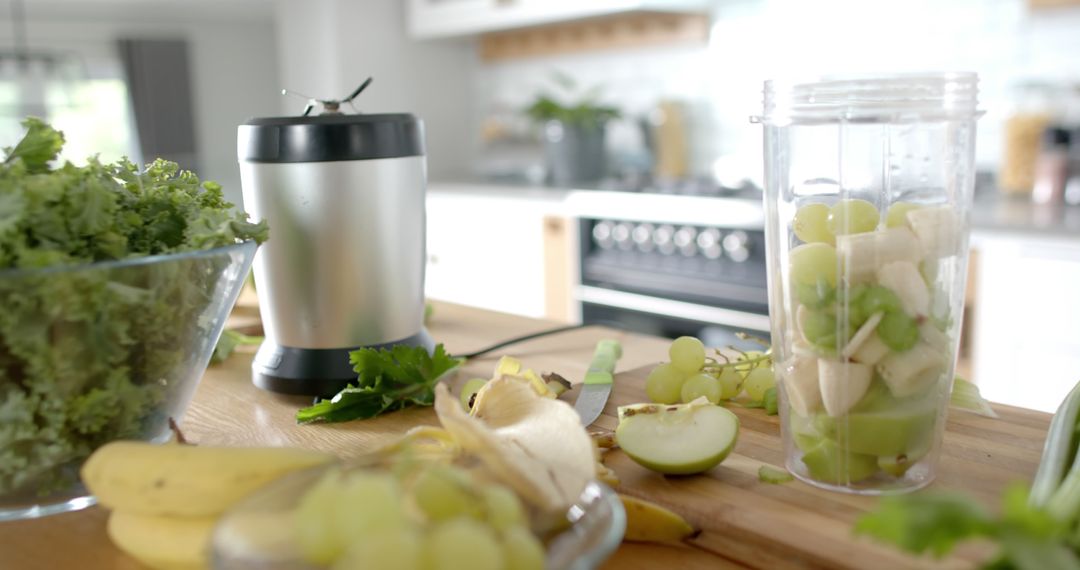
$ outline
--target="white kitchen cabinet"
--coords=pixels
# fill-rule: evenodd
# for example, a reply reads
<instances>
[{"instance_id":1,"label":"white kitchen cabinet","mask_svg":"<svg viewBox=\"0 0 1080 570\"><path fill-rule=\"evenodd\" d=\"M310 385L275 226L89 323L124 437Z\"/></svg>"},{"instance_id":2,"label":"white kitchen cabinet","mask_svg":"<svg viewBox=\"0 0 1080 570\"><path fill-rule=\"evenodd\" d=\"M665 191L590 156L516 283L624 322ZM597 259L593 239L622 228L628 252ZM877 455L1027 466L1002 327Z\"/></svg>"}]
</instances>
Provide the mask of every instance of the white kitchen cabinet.
<instances>
[{"instance_id":1,"label":"white kitchen cabinet","mask_svg":"<svg viewBox=\"0 0 1080 570\"><path fill-rule=\"evenodd\" d=\"M634 11L702 11L712 3L704 0L409 0L408 23L410 36L418 39L464 36Z\"/></svg>"},{"instance_id":2,"label":"white kitchen cabinet","mask_svg":"<svg viewBox=\"0 0 1080 570\"><path fill-rule=\"evenodd\" d=\"M545 260L545 217L558 213L564 196L561 191L457 185L431 185L427 199L427 252L426 295L430 298L536 318L548 318L548 290L550 281Z\"/></svg>"},{"instance_id":3,"label":"white kitchen cabinet","mask_svg":"<svg viewBox=\"0 0 1080 570\"><path fill-rule=\"evenodd\" d=\"M973 378L987 400L1052 412L1080 378L1080 239L1070 238L1033 237L1016 234L973 235L973 246L978 249L979 256L975 274L975 308L973 338Z\"/></svg>"}]
</instances>

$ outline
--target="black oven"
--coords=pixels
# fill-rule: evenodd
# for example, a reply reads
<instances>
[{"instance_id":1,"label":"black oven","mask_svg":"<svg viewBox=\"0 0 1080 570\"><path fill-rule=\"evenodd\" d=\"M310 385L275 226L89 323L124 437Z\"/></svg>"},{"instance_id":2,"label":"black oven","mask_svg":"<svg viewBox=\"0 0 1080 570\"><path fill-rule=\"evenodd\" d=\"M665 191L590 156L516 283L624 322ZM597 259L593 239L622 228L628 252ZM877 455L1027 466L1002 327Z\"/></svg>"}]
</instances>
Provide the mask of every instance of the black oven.
<instances>
[{"instance_id":1,"label":"black oven","mask_svg":"<svg viewBox=\"0 0 1080 570\"><path fill-rule=\"evenodd\" d=\"M751 202L756 208L746 208L747 201L724 210L725 202L735 204L732 200L673 202L681 196L654 196L649 200L658 207L651 211L640 198L636 208L611 208L608 216L579 215L580 280L576 292L583 322L614 324L629 330L669 337L696 335L709 346L744 345L735 339L735 332L743 331L768 339L768 306L764 235L759 202ZM717 210L714 216L700 208Z\"/></svg>"}]
</instances>

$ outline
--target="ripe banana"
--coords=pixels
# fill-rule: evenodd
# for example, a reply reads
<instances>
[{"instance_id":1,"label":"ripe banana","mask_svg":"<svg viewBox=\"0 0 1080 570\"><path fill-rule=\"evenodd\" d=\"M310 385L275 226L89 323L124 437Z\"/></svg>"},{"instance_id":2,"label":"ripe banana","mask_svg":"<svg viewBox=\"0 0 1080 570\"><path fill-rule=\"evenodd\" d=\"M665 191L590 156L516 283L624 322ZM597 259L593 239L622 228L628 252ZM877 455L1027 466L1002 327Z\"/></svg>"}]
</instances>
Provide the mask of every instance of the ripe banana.
<instances>
[{"instance_id":1,"label":"ripe banana","mask_svg":"<svg viewBox=\"0 0 1080 570\"><path fill-rule=\"evenodd\" d=\"M218 517L193 517L189 518L140 515L121 511L113 511L109 516L107 531L110 538L119 548L146 565L157 570L200 570L207 567L207 555L210 536Z\"/></svg>"},{"instance_id":2,"label":"ripe banana","mask_svg":"<svg viewBox=\"0 0 1080 570\"><path fill-rule=\"evenodd\" d=\"M205 517L220 514L239 500L265 484L289 472L327 463L334 459L331 455L307 450L284 448L231 448L195 446L172 444L157 445L144 442L122 441L110 443L98 449L85 463L81 471L82 481L104 506L131 514L164 516Z\"/></svg>"},{"instance_id":3,"label":"ripe banana","mask_svg":"<svg viewBox=\"0 0 1080 570\"><path fill-rule=\"evenodd\" d=\"M694 536L697 532L687 521L677 514L659 505L640 499L621 494L619 496L626 512L627 524L624 540L638 542L668 542L679 541Z\"/></svg>"}]
</instances>

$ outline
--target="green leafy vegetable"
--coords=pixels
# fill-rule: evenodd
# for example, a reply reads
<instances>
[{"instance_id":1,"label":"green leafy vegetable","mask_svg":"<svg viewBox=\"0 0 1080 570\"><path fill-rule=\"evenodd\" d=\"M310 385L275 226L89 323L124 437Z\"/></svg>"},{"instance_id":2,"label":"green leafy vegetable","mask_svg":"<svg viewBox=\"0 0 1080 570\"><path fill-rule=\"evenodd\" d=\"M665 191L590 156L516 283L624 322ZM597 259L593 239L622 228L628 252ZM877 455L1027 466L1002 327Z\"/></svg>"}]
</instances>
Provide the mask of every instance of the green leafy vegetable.
<instances>
[{"instance_id":1,"label":"green leafy vegetable","mask_svg":"<svg viewBox=\"0 0 1080 570\"><path fill-rule=\"evenodd\" d=\"M53 129L39 119L32 117L25 119L22 124L28 131L22 140L14 148L5 146L4 151L6 155L4 164L8 165L19 159L28 173L38 173L48 171L48 163L56 159L64 143L64 138L62 133Z\"/></svg>"},{"instance_id":2,"label":"green leafy vegetable","mask_svg":"<svg viewBox=\"0 0 1080 570\"><path fill-rule=\"evenodd\" d=\"M158 160L141 170L127 160L105 165L92 157L84 167L65 163L51 168L63 144L63 134L32 117L23 123L28 132L18 144L7 148L0 169L0 493L44 494L74 482L76 466L98 446L113 439L151 437L164 434L176 393L190 388L188 372L197 366L191 360L216 334L209 317L223 302L217 288L229 263L228 256L184 257L161 263L115 265L91 263L209 249L249 240L264 241L268 231L264 223L252 224L224 198L219 185L201 180L170 162Z\"/></svg>"},{"instance_id":3,"label":"green leafy vegetable","mask_svg":"<svg viewBox=\"0 0 1080 570\"><path fill-rule=\"evenodd\" d=\"M350 359L358 376L357 384L348 386L329 400L323 400L309 407L299 410L296 416L298 423L325 422L336 422L371 418L383 413L402 409L413 406L431 406L434 402L434 389L441 377L461 364L464 360L448 355L440 343L431 355L422 347L396 346L390 349L377 349L367 348L351 352Z\"/></svg>"},{"instance_id":4,"label":"green leafy vegetable","mask_svg":"<svg viewBox=\"0 0 1080 570\"><path fill-rule=\"evenodd\" d=\"M225 329L218 341L210 360L211 364L217 364L225 361L232 355L239 346L248 345L256 345L262 343L265 337L260 336L250 336L231 329Z\"/></svg>"},{"instance_id":5,"label":"green leafy vegetable","mask_svg":"<svg viewBox=\"0 0 1080 570\"><path fill-rule=\"evenodd\" d=\"M884 497L876 510L862 517L856 524L856 533L869 535L915 554L929 553L938 558L951 551L958 543L977 538L990 539L998 544L999 550L995 559L986 563L985 568L1010 568L1020 570L1080 570L1080 559L1074 549L1073 537L1066 526L1055 520L1046 512L1028 505L1026 490L1021 484L1008 489L1004 495L1001 515L993 518L978 504L965 496L953 493L921 493L912 495Z\"/></svg>"}]
</instances>

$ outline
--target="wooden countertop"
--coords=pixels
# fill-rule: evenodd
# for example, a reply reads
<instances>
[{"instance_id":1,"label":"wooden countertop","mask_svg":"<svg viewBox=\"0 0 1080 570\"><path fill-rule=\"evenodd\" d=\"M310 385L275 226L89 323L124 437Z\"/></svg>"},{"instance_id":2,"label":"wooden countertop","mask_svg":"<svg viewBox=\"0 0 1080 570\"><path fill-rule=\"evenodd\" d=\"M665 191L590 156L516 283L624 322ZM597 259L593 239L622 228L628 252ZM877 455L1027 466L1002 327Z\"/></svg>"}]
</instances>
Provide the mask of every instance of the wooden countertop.
<instances>
[{"instance_id":1,"label":"wooden countertop","mask_svg":"<svg viewBox=\"0 0 1080 570\"><path fill-rule=\"evenodd\" d=\"M782 465L778 421L759 410L736 409L743 427L734 453L721 465L702 477L666 478L641 468L616 451L606 460L623 481L619 490L668 505L705 531L690 544L675 546L624 544L604 567L612 569L693 568L963 567L986 550L966 547L959 557L938 564L907 557L849 535L853 518L874 504L874 499L820 491L800 482L772 486L758 482L756 473L760 464ZM201 444L302 446L330 451L346 457L363 454L415 425L435 422L431 409L405 410L374 420L325 425L297 426L293 419L295 410L309 401L304 398L285 397L258 390L250 382L251 348L208 370L181 424L187 438ZM1030 479L1036 467L1050 417L1043 413L997 406L1003 418L995 420L964 413L951 413L937 488L963 488L991 506L1008 481ZM624 349L611 402L594 427L614 429L616 406L644 400L643 381L648 366L666 358L668 340L592 327L522 343L468 363L454 381L488 376L499 355L512 354L534 369L557 372L574 381L583 377L596 341L607 336L621 339ZM38 569L125 570L141 566L112 546L105 534L106 510L96 507L82 511L27 521L0 523L0 569ZM437 303L429 331L453 353L466 353L504 339L557 326L553 323L447 304Z\"/></svg>"}]
</instances>

